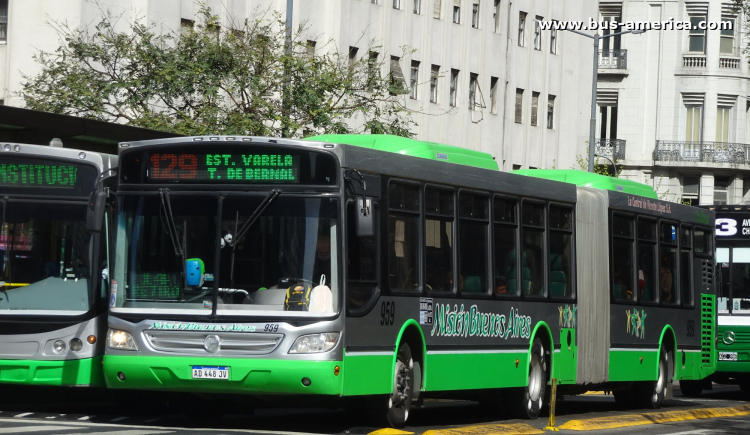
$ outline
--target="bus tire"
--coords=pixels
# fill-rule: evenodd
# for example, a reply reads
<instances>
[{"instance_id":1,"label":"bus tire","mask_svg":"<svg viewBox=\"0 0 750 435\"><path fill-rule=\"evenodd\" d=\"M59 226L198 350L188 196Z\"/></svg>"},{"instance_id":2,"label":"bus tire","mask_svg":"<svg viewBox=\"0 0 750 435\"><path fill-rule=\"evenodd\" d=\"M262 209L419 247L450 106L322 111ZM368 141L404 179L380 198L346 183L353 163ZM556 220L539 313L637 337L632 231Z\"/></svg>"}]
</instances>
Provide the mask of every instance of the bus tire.
<instances>
[{"instance_id":1,"label":"bus tire","mask_svg":"<svg viewBox=\"0 0 750 435\"><path fill-rule=\"evenodd\" d=\"M684 397L690 397L695 398L700 397L703 390L703 380L681 380L679 383L681 392Z\"/></svg>"},{"instance_id":2,"label":"bus tire","mask_svg":"<svg viewBox=\"0 0 750 435\"><path fill-rule=\"evenodd\" d=\"M666 352L662 349L660 352L657 381L642 382L637 391L639 406L650 409L659 409L663 403L668 382L668 374L669 372Z\"/></svg>"},{"instance_id":3,"label":"bus tire","mask_svg":"<svg viewBox=\"0 0 750 435\"><path fill-rule=\"evenodd\" d=\"M547 381L547 363L545 357L545 351L542 342L539 338L535 338L532 347L530 356L528 381L526 386L518 389L512 393L512 399L510 405L514 415L518 418L527 419L534 419L538 417L544 405L544 401Z\"/></svg>"},{"instance_id":4,"label":"bus tire","mask_svg":"<svg viewBox=\"0 0 750 435\"><path fill-rule=\"evenodd\" d=\"M393 428L402 428L405 424L408 418L413 398L414 378L414 363L408 343L402 343L398 350L394 372L393 388L391 394L374 398L374 404L370 408L370 418L372 423L378 426L389 426Z\"/></svg>"}]
</instances>

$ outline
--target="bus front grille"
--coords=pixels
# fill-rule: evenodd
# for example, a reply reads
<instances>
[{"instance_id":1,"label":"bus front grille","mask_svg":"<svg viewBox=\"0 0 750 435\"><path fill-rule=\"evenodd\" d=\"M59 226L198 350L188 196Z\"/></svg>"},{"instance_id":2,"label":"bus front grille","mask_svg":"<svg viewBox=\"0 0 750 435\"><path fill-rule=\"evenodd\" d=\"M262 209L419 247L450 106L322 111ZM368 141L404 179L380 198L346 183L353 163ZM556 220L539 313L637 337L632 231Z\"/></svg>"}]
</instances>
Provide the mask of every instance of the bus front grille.
<instances>
[{"instance_id":1,"label":"bus front grille","mask_svg":"<svg viewBox=\"0 0 750 435\"><path fill-rule=\"evenodd\" d=\"M281 334L259 333L229 333L225 332L213 333L182 331L149 331L144 332L145 339L155 351L160 352L206 355L218 354L223 355L261 355L273 352L285 336ZM219 344L213 349L211 344L215 345L217 336ZM212 337L210 344L206 344L208 336Z\"/></svg>"}]
</instances>

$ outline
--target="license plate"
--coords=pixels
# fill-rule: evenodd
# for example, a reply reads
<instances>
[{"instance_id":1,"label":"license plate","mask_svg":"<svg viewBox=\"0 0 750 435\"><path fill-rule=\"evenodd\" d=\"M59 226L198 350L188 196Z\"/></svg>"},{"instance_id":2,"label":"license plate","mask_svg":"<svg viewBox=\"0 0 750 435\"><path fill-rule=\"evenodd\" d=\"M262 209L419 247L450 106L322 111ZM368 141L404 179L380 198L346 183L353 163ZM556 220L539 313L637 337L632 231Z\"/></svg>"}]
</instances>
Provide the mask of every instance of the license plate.
<instances>
[{"instance_id":1,"label":"license plate","mask_svg":"<svg viewBox=\"0 0 750 435\"><path fill-rule=\"evenodd\" d=\"M229 367L205 366L192 366L192 379L206 379L225 380L229 380Z\"/></svg>"},{"instance_id":2,"label":"license plate","mask_svg":"<svg viewBox=\"0 0 750 435\"><path fill-rule=\"evenodd\" d=\"M738 356L737 352L719 352L719 358L717 358L721 361L738 361Z\"/></svg>"}]
</instances>

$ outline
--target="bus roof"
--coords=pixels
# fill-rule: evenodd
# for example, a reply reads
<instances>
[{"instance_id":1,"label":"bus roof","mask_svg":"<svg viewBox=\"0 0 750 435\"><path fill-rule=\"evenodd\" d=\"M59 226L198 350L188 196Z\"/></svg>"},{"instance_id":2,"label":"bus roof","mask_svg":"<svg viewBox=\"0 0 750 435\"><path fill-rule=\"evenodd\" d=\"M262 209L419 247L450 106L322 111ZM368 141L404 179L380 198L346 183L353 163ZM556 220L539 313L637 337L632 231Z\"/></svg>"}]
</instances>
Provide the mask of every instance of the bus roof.
<instances>
[{"instance_id":1,"label":"bus roof","mask_svg":"<svg viewBox=\"0 0 750 435\"><path fill-rule=\"evenodd\" d=\"M351 145L389 152L464 165L493 170L499 170L497 163L491 155L487 153L439 143L423 141L392 135L374 134L329 134L309 137L303 140L317 141Z\"/></svg>"},{"instance_id":2,"label":"bus roof","mask_svg":"<svg viewBox=\"0 0 750 435\"><path fill-rule=\"evenodd\" d=\"M658 199L656 192L650 186L630 180L616 178L598 174L591 173L579 170L537 169L529 169L525 170L517 170L511 172L516 174L570 183L578 186L582 186L606 190L618 191L641 196L649 198Z\"/></svg>"}]
</instances>

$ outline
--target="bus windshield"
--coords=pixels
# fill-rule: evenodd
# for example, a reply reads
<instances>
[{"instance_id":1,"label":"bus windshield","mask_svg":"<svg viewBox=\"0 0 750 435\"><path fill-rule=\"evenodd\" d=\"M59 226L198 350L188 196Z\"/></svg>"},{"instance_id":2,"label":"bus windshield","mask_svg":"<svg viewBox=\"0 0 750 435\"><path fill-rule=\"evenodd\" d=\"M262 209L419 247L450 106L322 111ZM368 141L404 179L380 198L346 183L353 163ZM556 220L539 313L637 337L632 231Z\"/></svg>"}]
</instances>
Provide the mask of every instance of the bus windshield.
<instances>
[{"instance_id":1,"label":"bus windshield","mask_svg":"<svg viewBox=\"0 0 750 435\"><path fill-rule=\"evenodd\" d=\"M89 280L92 275L88 257L91 234L86 229L86 203L67 205L36 202L9 201L4 204L4 218L0 232L0 314L47 314L78 315L88 311L91 304Z\"/></svg>"},{"instance_id":2,"label":"bus windshield","mask_svg":"<svg viewBox=\"0 0 750 435\"><path fill-rule=\"evenodd\" d=\"M333 313L338 305L336 270L336 199L316 197L297 197L281 195L270 200L268 196L208 196L171 194L167 199L163 196L123 196L118 232L115 282L124 284L124 289L116 293L112 312L188 312L196 314L210 314L214 308L214 292L217 292L215 309L218 315L252 315L256 314L309 315L315 313Z\"/></svg>"}]
</instances>

